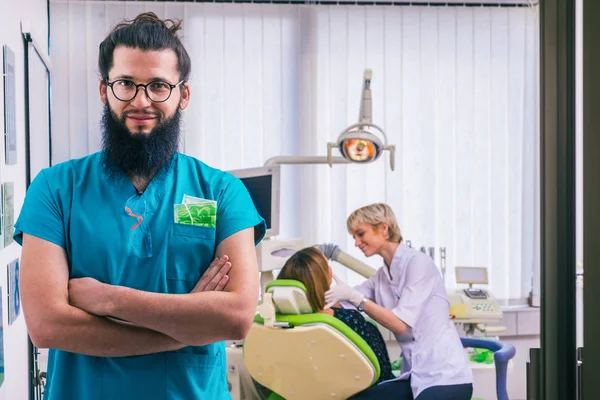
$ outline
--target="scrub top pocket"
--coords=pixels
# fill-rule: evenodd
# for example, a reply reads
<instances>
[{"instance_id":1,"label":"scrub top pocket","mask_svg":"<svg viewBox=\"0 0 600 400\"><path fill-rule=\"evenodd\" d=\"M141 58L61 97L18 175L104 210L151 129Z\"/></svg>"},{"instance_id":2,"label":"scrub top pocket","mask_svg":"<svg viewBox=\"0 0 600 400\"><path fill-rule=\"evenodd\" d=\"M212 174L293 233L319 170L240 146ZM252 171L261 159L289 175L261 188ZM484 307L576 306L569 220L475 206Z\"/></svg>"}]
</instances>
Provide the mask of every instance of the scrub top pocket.
<instances>
[{"instance_id":1,"label":"scrub top pocket","mask_svg":"<svg viewBox=\"0 0 600 400\"><path fill-rule=\"evenodd\" d=\"M101 399L122 400L140 400L144 399L163 400L168 400L166 394L165 357L164 353L158 353L149 355L115 358L108 358L104 359L104 365L102 373ZM130 384L135 381L138 384Z\"/></svg>"},{"instance_id":2,"label":"scrub top pocket","mask_svg":"<svg viewBox=\"0 0 600 400\"><path fill-rule=\"evenodd\" d=\"M206 270L214 258L216 229L207 227L182 224L172 223L168 247L170 261L167 266L167 279L171 280L186 281L193 283L190 289L190 291L200 278L201 274Z\"/></svg>"},{"instance_id":3,"label":"scrub top pocket","mask_svg":"<svg viewBox=\"0 0 600 400\"><path fill-rule=\"evenodd\" d=\"M177 223L173 223L172 227L172 231L173 235L178 236L184 236L211 239L214 241L216 229L214 228Z\"/></svg>"},{"instance_id":4,"label":"scrub top pocket","mask_svg":"<svg viewBox=\"0 0 600 400\"><path fill-rule=\"evenodd\" d=\"M207 399L213 400L231 399L228 390L226 371L225 358L223 354L187 354L177 352L166 354L166 369L167 373L166 386L167 399L172 400Z\"/></svg>"}]
</instances>

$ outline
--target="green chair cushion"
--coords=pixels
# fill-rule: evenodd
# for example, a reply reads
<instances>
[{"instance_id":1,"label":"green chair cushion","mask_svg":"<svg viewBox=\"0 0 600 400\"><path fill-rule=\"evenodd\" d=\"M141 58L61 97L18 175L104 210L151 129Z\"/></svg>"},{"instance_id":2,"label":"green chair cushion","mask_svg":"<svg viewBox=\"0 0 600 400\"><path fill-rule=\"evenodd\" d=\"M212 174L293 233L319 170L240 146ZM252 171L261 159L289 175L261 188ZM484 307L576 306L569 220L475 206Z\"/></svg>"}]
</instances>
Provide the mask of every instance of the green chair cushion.
<instances>
[{"instance_id":1,"label":"green chair cushion","mask_svg":"<svg viewBox=\"0 0 600 400\"><path fill-rule=\"evenodd\" d=\"M285 279L281 279L279 280L274 280L268 283L265 288L265 292L268 292L269 288L274 287L272 286L281 287L296 287L302 289L306 294L307 290L305 286L302 282L295 280Z\"/></svg>"}]
</instances>

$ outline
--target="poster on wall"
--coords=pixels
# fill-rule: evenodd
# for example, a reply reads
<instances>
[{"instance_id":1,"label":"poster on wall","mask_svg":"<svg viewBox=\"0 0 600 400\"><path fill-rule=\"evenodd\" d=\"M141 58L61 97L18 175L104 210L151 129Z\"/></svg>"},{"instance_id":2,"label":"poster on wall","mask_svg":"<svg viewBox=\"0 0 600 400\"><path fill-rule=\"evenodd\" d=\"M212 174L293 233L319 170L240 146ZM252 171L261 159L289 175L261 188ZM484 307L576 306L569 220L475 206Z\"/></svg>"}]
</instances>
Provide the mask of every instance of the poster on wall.
<instances>
[{"instance_id":1,"label":"poster on wall","mask_svg":"<svg viewBox=\"0 0 600 400\"><path fill-rule=\"evenodd\" d=\"M4 357L3 334L3 306L4 308L3 299L4 299L3 294L3 289L4 288L0 287L0 387L2 387L4 380Z\"/></svg>"},{"instance_id":2,"label":"poster on wall","mask_svg":"<svg viewBox=\"0 0 600 400\"><path fill-rule=\"evenodd\" d=\"M4 115L5 127L4 125L5 139L5 158L6 164L12 165L17 163L16 141L16 102L15 71L15 57L14 53L6 44L4 47L4 105L5 103Z\"/></svg>"},{"instance_id":3,"label":"poster on wall","mask_svg":"<svg viewBox=\"0 0 600 400\"><path fill-rule=\"evenodd\" d=\"M9 245L14 241L13 237L14 231L14 182L6 182L2 184L2 217L3 223L4 245L5 247Z\"/></svg>"},{"instance_id":4,"label":"poster on wall","mask_svg":"<svg viewBox=\"0 0 600 400\"><path fill-rule=\"evenodd\" d=\"M19 280L19 259L14 259L8 266L8 295L9 307L8 311L9 315L9 325L11 325L18 317L20 313L20 303Z\"/></svg>"}]
</instances>

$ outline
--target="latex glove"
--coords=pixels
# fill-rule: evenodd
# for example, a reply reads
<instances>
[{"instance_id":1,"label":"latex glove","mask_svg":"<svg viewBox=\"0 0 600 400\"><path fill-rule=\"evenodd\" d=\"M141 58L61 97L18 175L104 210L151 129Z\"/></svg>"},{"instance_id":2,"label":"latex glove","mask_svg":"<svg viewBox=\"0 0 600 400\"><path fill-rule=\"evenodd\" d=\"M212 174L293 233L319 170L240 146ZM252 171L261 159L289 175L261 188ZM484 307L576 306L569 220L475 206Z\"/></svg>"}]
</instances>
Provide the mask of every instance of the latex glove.
<instances>
[{"instance_id":1,"label":"latex glove","mask_svg":"<svg viewBox=\"0 0 600 400\"><path fill-rule=\"evenodd\" d=\"M331 288L326 292L325 296L325 300L326 304L325 309L331 308L335 304L341 301L348 301L356 307L358 307L364 298L364 294L351 287L344 282L340 279L334 274L333 278L337 284Z\"/></svg>"},{"instance_id":2,"label":"latex glove","mask_svg":"<svg viewBox=\"0 0 600 400\"><path fill-rule=\"evenodd\" d=\"M337 260L338 255L341 251L337 245L332 243L326 244L328 243L323 243L315 246L324 254L327 259L332 259Z\"/></svg>"}]
</instances>

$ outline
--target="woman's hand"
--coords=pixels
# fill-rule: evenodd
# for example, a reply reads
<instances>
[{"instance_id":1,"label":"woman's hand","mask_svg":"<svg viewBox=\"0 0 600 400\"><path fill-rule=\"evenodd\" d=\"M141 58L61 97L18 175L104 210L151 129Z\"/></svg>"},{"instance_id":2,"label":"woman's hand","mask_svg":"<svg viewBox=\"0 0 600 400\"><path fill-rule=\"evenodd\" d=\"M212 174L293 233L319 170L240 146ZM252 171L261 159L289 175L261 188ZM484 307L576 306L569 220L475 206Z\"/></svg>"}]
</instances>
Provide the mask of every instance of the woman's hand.
<instances>
[{"instance_id":1,"label":"woman's hand","mask_svg":"<svg viewBox=\"0 0 600 400\"><path fill-rule=\"evenodd\" d=\"M325 295L325 300L326 304L325 309L329 309L331 307L335 304L341 301L348 301L356 307L358 307L364 298L364 294L351 287L344 282L340 279L334 274L333 278L337 284L327 291Z\"/></svg>"}]
</instances>

